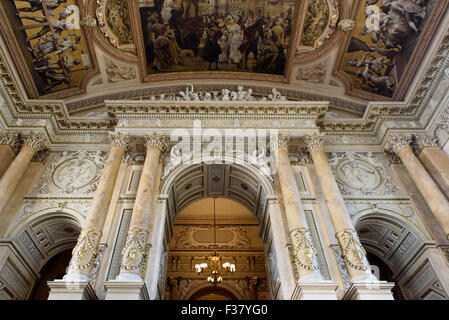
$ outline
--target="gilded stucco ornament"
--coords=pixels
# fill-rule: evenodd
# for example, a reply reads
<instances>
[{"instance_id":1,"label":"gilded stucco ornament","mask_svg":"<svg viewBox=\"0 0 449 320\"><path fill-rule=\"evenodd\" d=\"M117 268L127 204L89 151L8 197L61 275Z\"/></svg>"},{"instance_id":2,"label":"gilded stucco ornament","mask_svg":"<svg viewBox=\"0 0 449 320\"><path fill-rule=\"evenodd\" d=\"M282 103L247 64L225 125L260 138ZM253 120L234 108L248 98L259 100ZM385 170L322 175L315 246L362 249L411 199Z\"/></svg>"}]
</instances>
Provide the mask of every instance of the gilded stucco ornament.
<instances>
[{"instance_id":1,"label":"gilded stucco ornament","mask_svg":"<svg viewBox=\"0 0 449 320\"><path fill-rule=\"evenodd\" d=\"M122 259L120 269L120 273L131 273L136 274L142 277L145 271L147 256L149 250L151 246L149 243L147 246L146 240L148 236L148 231L137 227L133 227L135 228L130 229L127 236L127 240L124 247L122 251Z\"/></svg>"},{"instance_id":2,"label":"gilded stucco ornament","mask_svg":"<svg viewBox=\"0 0 449 320\"><path fill-rule=\"evenodd\" d=\"M338 4L338 0L310 0L308 4L307 12L305 19L303 30L300 41L296 50L296 55L302 55L316 50L324 45L326 41L328 41L336 29L339 16Z\"/></svg>"},{"instance_id":3,"label":"gilded stucco ornament","mask_svg":"<svg viewBox=\"0 0 449 320\"><path fill-rule=\"evenodd\" d=\"M358 270L367 271L370 267L369 263L366 257L366 252L363 247L355 230L344 230L337 233L336 236L339 242L341 249L341 257L345 260L346 265L354 269Z\"/></svg>"},{"instance_id":4,"label":"gilded stucco ornament","mask_svg":"<svg viewBox=\"0 0 449 320\"><path fill-rule=\"evenodd\" d=\"M70 278L74 275L79 274L85 277L89 276L91 272L91 268L93 267L98 255L98 245L102 232L88 227L82 229L76 245L72 252L72 258L69 265L66 276L64 276L64 279Z\"/></svg>"},{"instance_id":5,"label":"gilded stucco ornament","mask_svg":"<svg viewBox=\"0 0 449 320\"><path fill-rule=\"evenodd\" d=\"M348 19L342 19L338 24L339 29L345 32L352 31L355 27L355 21Z\"/></svg>"},{"instance_id":6,"label":"gilded stucco ornament","mask_svg":"<svg viewBox=\"0 0 449 320\"><path fill-rule=\"evenodd\" d=\"M290 232L290 236L292 240L293 249L292 256L296 269L299 280L305 275L309 275L311 271L319 270L319 267L317 257L317 252L313 244L310 232L307 228L296 228Z\"/></svg>"},{"instance_id":7,"label":"gilded stucco ornament","mask_svg":"<svg viewBox=\"0 0 449 320\"><path fill-rule=\"evenodd\" d=\"M99 30L112 46L126 53L134 55L136 54L136 49L133 38L130 23L128 3L127 1L113 0L96 0L96 16L98 23Z\"/></svg>"}]
</instances>

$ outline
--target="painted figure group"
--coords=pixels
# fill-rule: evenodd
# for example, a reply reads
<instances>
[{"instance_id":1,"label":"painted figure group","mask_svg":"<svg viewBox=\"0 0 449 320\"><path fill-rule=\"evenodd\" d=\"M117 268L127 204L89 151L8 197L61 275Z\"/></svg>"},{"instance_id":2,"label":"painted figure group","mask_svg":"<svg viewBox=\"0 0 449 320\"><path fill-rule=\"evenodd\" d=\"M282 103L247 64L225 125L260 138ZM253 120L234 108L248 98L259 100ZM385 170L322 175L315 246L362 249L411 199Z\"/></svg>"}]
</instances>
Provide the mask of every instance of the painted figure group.
<instances>
[{"instance_id":1,"label":"painted figure group","mask_svg":"<svg viewBox=\"0 0 449 320\"><path fill-rule=\"evenodd\" d=\"M54 10L67 2L67 0L27 0L29 6L21 7L17 8L17 17L23 21L34 21L40 23L36 26L29 27L27 26L22 27L26 35L25 44L26 48L32 55L32 60L33 70L42 76L49 83L42 89L46 92L59 85L64 84L69 87L71 83L72 68L81 64L80 59L74 57L69 53L77 50L82 38L75 33L69 33L63 36L62 32L70 29L67 22L69 17L75 12L66 7L59 11L56 19ZM39 28L38 31L29 35L25 31L32 28ZM36 15L35 12L41 12L42 15Z\"/></svg>"},{"instance_id":2,"label":"painted figure group","mask_svg":"<svg viewBox=\"0 0 449 320\"><path fill-rule=\"evenodd\" d=\"M220 70L220 65L233 66L237 69L247 69L252 68L255 72L275 74L283 74L291 29L292 9L277 16L260 16L251 11L244 15L241 11L236 14L215 14L198 15L198 10L195 6L195 1L182 1L181 6L173 6L173 0L167 0L159 4L160 10L153 10L146 14L145 31L148 61L150 68L157 72L162 72L182 69L190 65L197 65L205 61L204 68ZM191 16L186 14L185 10L193 11L193 7L195 14ZM249 59L252 53L253 59L252 67ZM186 7L190 4L191 8Z\"/></svg>"}]
</instances>

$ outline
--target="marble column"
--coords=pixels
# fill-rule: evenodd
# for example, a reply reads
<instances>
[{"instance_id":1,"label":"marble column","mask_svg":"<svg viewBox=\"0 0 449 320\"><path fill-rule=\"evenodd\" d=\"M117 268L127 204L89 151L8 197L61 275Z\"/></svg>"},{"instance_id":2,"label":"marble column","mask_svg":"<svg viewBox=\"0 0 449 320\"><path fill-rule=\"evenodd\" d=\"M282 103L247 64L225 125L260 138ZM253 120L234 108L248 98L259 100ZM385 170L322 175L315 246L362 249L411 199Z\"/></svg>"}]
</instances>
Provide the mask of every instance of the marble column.
<instances>
[{"instance_id":1,"label":"marble column","mask_svg":"<svg viewBox=\"0 0 449 320\"><path fill-rule=\"evenodd\" d=\"M416 145L416 149L419 159L424 166L433 178L445 195L449 198L449 158L445 152L440 147L437 142L437 138L433 135L423 135L417 137Z\"/></svg>"},{"instance_id":2,"label":"marble column","mask_svg":"<svg viewBox=\"0 0 449 320\"><path fill-rule=\"evenodd\" d=\"M287 148L288 146L288 137L281 136L270 143L270 147L275 154L277 162L277 171L279 179L282 197L287 219L288 230L292 243L292 261L296 270L298 282L309 281L324 281L319 269L317 257L317 252L314 247L301 201L301 197L297 183L290 161Z\"/></svg>"},{"instance_id":3,"label":"marble column","mask_svg":"<svg viewBox=\"0 0 449 320\"><path fill-rule=\"evenodd\" d=\"M392 136L385 146L385 151L396 154L399 157L409 173L426 202L432 212L442 228L447 238L449 239L449 202L427 171L415 155L412 148L410 138L402 136Z\"/></svg>"},{"instance_id":4,"label":"marble column","mask_svg":"<svg viewBox=\"0 0 449 320\"><path fill-rule=\"evenodd\" d=\"M46 149L45 138L42 133L35 134L31 133L22 136L22 146L20 151L1 178L0 183L0 214L2 213L27 169L31 161L36 154L45 150Z\"/></svg>"},{"instance_id":5,"label":"marble column","mask_svg":"<svg viewBox=\"0 0 449 320\"><path fill-rule=\"evenodd\" d=\"M20 144L20 138L18 132L0 132L0 179L6 171L13 160L19 148Z\"/></svg>"},{"instance_id":6,"label":"marble column","mask_svg":"<svg viewBox=\"0 0 449 320\"><path fill-rule=\"evenodd\" d=\"M63 278L67 281L80 281L89 282L89 277L98 254L98 246L107 215L111 199L122 159L125 154L130 148L130 138L128 134L116 133L109 133L110 143L110 151L96 190L91 206L89 209L85 225L82 229L76 245L72 253L72 256L67 273Z\"/></svg>"},{"instance_id":7,"label":"marble column","mask_svg":"<svg viewBox=\"0 0 449 320\"><path fill-rule=\"evenodd\" d=\"M145 271L148 252L151 246L146 243L149 237L150 222L153 206L153 201L157 179L158 167L161 155L166 150L167 146L164 135L154 133L145 137L146 143L146 158L143 166L136 197L132 215L125 245L122 251L122 259L120 269L120 273L116 280L121 281L138 282L142 282Z\"/></svg>"},{"instance_id":8,"label":"marble column","mask_svg":"<svg viewBox=\"0 0 449 320\"><path fill-rule=\"evenodd\" d=\"M327 156L324 151L324 135L317 134L306 135L304 141L313 161L319 181L335 232L348 273L353 281L371 281L376 282L377 280L371 272L370 266L366 257L366 253L360 241L357 233L353 225L346 206L328 162Z\"/></svg>"}]
</instances>

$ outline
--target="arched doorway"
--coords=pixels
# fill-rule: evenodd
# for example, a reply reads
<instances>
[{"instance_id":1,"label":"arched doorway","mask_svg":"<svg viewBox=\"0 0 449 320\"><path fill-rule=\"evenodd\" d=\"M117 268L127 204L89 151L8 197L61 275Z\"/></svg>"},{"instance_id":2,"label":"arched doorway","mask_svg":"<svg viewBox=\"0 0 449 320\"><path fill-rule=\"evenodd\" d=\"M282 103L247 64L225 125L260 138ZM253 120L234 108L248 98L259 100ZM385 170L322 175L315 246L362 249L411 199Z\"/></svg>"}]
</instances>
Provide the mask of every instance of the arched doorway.
<instances>
[{"instance_id":1,"label":"arched doorway","mask_svg":"<svg viewBox=\"0 0 449 320\"><path fill-rule=\"evenodd\" d=\"M69 265L72 253L72 249L68 249L57 254L50 259L42 268L40 272L41 277L37 280L31 293L28 300L47 300L49 295L50 289L47 284L48 281L52 281L56 279L62 279L65 274L68 265Z\"/></svg>"},{"instance_id":2,"label":"arched doorway","mask_svg":"<svg viewBox=\"0 0 449 320\"><path fill-rule=\"evenodd\" d=\"M25 261L28 267L33 270L33 278L29 278L29 286L22 288L27 293L22 299L41 300L48 299L49 289L47 282L62 278L70 261L72 251L76 244L81 229L80 218L68 212L56 212L48 210L33 215L14 228L10 235L20 251L24 252Z\"/></svg>"},{"instance_id":3,"label":"arched doorway","mask_svg":"<svg viewBox=\"0 0 449 320\"><path fill-rule=\"evenodd\" d=\"M262 240L259 236L259 224L253 213L240 203L236 201L224 198L206 198L191 203L178 214L173 224L173 236L170 242L167 264L168 289L170 293L165 296L169 299L211 300L268 299L270 295L267 289L267 277L263 244ZM227 261L236 265L236 273L224 275L224 280L215 286L206 280L207 276L197 274L194 268L196 264L207 262L208 258L216 249L223 262ZM215 231L216 239L214 239L213 220L214 201L216 212L216 226ZM240 293L235 295L232 291Z\"/></svg>"},{"instance_id":4,"label":"arched doorway","mask_svg":"<svg viewBox=\"0 0 449 320\"><path fill-rule=\"evenodd\" d=\"M233 293L226 289L222 287L207 287L197 291L192 295L189 298L189 300L238 300L236 296Z\"/></svg>"},{"instance_id":5,"label":"arched doorway","mask_svg":"<svg viewBox=\"0 0 449 320\"><path fill-rule=\"evenodd\" d=\"M205 277L196 275L194 264L203 262L212 252L213 197L216 199L217 219L217 243L220 255L228 261L236 264L237 272L218 286L228 285L235 292L234 296L238 299L270 299L270 287L267 283L267 272L272 268L271 264L272 260L266 258L263 241L260 236L263 228L267 228L267 208L268 198L273 196L273 182L255 167L244 163L235 164L235 158L227 162L223 158L223 164L183 164L167 174L163 174L160 197L167 197L167 224L165 233L169 240L167 244L169 248L162 255L167 263L159 270L167 276L164 280L165 294L160 298L171 299L187 299L202 286L208 283ZM257 294L253 295L256 288ZM217 298L219 293L215 293Z\"/></svg>"},{"instance_id":6,"label":"arched doorway","mask_svg":"<svg viewBox=\"0 0 449 320\"><path fill-rule=\"evenodd\" d=\"M422 238L417 230L408 223L399 218L387 213L372 213L365 215L357 221L356 228L362 244L367 252L367 257L372 267L373 272L378 279L387 281L396 284L392 290L394 299L399 300L407 299L403 289L401 279L410 263L421 248L423 244Z\"/></svg>"}]
</instances>

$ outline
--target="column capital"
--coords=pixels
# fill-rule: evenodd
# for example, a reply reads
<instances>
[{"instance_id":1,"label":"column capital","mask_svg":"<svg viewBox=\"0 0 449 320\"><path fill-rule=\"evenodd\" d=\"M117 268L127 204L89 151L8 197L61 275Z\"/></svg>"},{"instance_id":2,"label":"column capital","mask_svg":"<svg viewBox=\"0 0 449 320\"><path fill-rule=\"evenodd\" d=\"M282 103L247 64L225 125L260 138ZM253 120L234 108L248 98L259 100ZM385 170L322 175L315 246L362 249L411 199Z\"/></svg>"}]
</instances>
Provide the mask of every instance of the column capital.
<instances>
[{"instance_id":1,"label":"column capital","mask_svg":"<svg viewBox=\"0 0 449 320\"><path fill-rule=\"evenodd\" d=\"M153 134L147 134L145 137L145 145L147 148L151 147L155 147L161 151L161 153L163 153L167 150L168 146L166 142L166 139L165 134L161 133L162 134L155 133L151 133Z\"/></svg>"},{"instance_id":2,"label":"column capital","mask_svg":"<svg viewBox=\"0 0 449 320\"><path fill-rule=\"evenodd\" d=\"M109 138L111 147L117 147L122 149L126 152L129 152L131 149L131 138L129 134L128 133L114 132L109 132Z\"/></svg>"},{"instance_id":3,"label":"column capital","mask_svg":"<svg viewBox=\"0 0 449 320\"><path fill-rule=\"evenodd\" d=\"M34 149L36 153L42 152L43 151L47 149L46 143L46 139L43 133L39 132L40 133L34 133L33 132L29 133L21 134L22 142L23 145L28 146Z\"/></svg>"},{"instance_id":4,"label":"column capital","mask_svg":"<svg viewBox=\"0 0 449 320\"><path fill-rule=\"evenodd\" d=\"M412 145L417 155L421 153L424 148L431 147L439 147L438 142L438 140L436 136L432 134L424 134L420 135L413 135L411 141L412 139Z\"/></svg>"},{"instance_id":5,"label":"column capital","mask_svg":"<svg viewBox=\"0 0 449 320\"><path fill-rule=\"evenodd\" d=\"M323 133L315 133L313 134L308 134L304 136L304 143L307 148L309 152L317 148L324 149L325 138L325 134Z\"/></svg>"},{"instance_id":6,"label":"column capital","mask_svg":"<svg viewBox=\"0 0 449 320\"><path fill-rule=\"evenodd\" d=\"M280 134L279 136L277 135L272 135L274 136L270 137L269 148L272 152L280 148L288 148L288 144L290 140L290 136L288 135L284 135Z\"/></svg>"},{"instance_id":7,"label":"column capital","mask_svg":"<svg viewBox=\"0 0 449 320\"><path fill-rule=\"evenodd\" d=\"M395 154L397 154L401 151L407 148L411 148L412 139L409 137L404 136L392 135L385 145L384 148L387 152L391 152Z\"/></svg>"},{"instance_id":8,"label":"column capital","mask_svg":"<svg viewBox=\"0 0 449 320\"><path fill-rule=\"evenodd\" d=\"M0 132L0 145L9 145L15 154L20 150L20 136L19 132Z\"/></svg>"}]
</instances>

